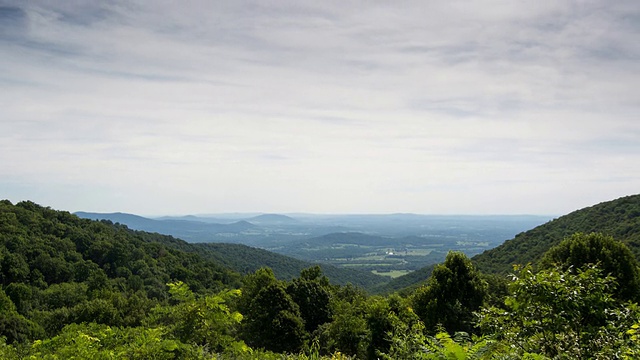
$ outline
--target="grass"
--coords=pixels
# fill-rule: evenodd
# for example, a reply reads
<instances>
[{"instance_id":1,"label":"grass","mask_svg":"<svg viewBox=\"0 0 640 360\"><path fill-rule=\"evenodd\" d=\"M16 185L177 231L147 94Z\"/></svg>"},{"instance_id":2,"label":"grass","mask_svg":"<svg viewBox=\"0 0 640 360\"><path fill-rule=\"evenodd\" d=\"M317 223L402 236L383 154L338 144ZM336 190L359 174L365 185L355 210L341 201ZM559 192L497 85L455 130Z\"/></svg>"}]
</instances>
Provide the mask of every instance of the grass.
<instances>
[{"instance_id":1,"label":"grass","mask_svg":"<svg viewBox=\"0 0 640 360\"><path fill-rule=\"evenodd\" d=\"M377 275L386 276L393 278L396 278L409 273L413 271L407 270L394 270L387 272L381 272L374 270L371 272Z\"/></svg>"}]
</instances>

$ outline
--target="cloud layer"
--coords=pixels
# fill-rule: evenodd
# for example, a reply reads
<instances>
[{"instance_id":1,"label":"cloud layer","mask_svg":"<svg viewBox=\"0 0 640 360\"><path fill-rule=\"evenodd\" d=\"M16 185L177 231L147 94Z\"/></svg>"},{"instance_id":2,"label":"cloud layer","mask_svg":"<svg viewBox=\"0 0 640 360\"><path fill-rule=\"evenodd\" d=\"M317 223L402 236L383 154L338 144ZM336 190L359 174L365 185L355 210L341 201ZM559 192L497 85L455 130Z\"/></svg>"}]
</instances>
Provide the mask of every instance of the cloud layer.
<instances>
[{"instance_id":1,"label":"cloud layer","mask_svg":"<svg viewBox=\"0 0 640 360\"><path fill-rule=\"evenodd\" d=\"M149 214L249 211L476 213L561 213L639 191L640 177L640 41L640 5L635 1L559 1L529 5L498 0L467 2L323 2L311 5L294 1L84 2L11 1L0 4L0 131L0 196L14 200L29 199L66 210L125 211Z\"/></svg>"}]
</instances>

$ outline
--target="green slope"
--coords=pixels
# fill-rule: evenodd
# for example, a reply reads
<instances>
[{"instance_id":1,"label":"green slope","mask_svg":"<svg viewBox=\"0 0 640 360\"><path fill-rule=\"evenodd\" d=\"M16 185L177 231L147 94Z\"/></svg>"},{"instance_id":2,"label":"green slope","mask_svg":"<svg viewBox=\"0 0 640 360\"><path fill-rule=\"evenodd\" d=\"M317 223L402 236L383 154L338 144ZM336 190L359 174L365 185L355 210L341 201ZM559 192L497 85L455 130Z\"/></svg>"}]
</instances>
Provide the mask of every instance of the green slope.
<instances>
[{"instance_id":1,"label":"green slope","mask_svg":"<svg viewBox=\"0 0 640 360\"><path fill-rule=\"evenodd\" d=\"M265 250L239 244L213 243L188 244L193 247L204 257L217 261L242 274L253 272L262 267L270 267L278 279L289 280L300 276L300 271L316 264ZM324 275L328 277L331 283L342 285L349 283L368 289L388 281L387 277L376 275L370 272L351 269L344 269L324 264L318 264L322 269Z\"/></svg>"},{"instance_id":2,"label":"green slope","mask_svg":"<svg viewBox=\"0 0 640 360\"><path fill-rule=\"evenodd\" d=\"M412 272L393 279L387 283L377 286L371 289L372 294L388 294L397 292L403 294L409 294L429 278L435 266L436 265L429 265Z\"/></svg>"},{"instance_id":3,"label":"green slope","mask_svg":"<svg viewBox=\"0 0 640 360\"><path fill-rule=\"evenodd\" d=\"M185 252L157 241L158 235L129 230L126 226L80 218L65 211L58 211L27 201L14 204L4 199L0 204L0 263L2 272L0 282L6 284L13 282L33 283L41 286L70 281L84 281L95 272L103 273L109 278L127 278L136 275L146 284L145 290L156 290L149 284L161 281L159 288L165 289L165 281L180 280L186 282L195 289L222 287L239 284L239 274L214 261L204 259L196 254Z\"/></svg>"},{"instance_id":4,"label":"green slope","mask_svg":"<svg viewBox=\"0 0 640 360\"><path fill-rule=\"evenodd\" d=\"M128 229L126 225L116 225L127 230L128 232L148 242L153 242L182 251L193 254L243 275L253 272L262 267L270 267L278 279L289 280L299 276L301 270L314 266L315 263L297 259L265 250L240 244L218 243L190 243L169 235ZM388 281L387 277L376 275L370 272L351 269L342 269L330 265L320 264L324 274L328 277L331 283L341 285L349 283L369 290ZM111 224L111 220L103 220L102 223Z\"/></svg>"},{"instance_id":5,"label":"green slope","mask_svg":"<svg viewBox=\"0 0 640 360\"><path fill-rule=\"evenodd\" d=\"M9 342L30 340L55 335L66 325L73 323L94 322L110 326L141 326L143 321L157 305L166 304L169 297L167 283L180 280L196 293L211 293L240 285L240 275L221 264L196 254L179 250L169 243L158 242L160 235L132 231L124 226L80 218L67 212L53 210L28 201L13 204L3 199L0 203L0 322L0 335Z\"/></svg>"},{"instance_id":6,"label":"green slope","mask_svg":"<svg viewBox=\"0 0 640 360\"><path fill-rule=\"evenodd\" d=\"M578 232L586 233L597 232L612 236L616 239L627 244L635 254L636 258L640 259L640 195L632 195L599 204L572 212L533 229L519 234L514 238L495 248L475 256L472 260L481 271L489 273L506 273L512 270L512 264L519 264L536 263L549 248L556 245L566 237Z\"/></svg>"},{"instance_id":7,"label":"green slope","mask_svg":"<svg viewBox=\"0 0 640 360\"><path fill-rule=\"evenodd\" d=\"M275 253L269 251L240 244L218 243L190 243L169 235L128 229L129 232L149 242L155 242L190 253L194 253L243 275L257 270L262 267L270 267L279 279L289 280L299 276L301 270L317 265L314 263ZM387 277L376 275L370 272L351 269L344 269L322 264L321 268L332 284L344 285L348 283L368 289L389 281ZM116 214L121 217L113 217L102 222L109 224L113 221L127 221L139 219L145 222L160 222L127 214ZM86 218L91 218L89 213L77 213L77 215ZM120 227L127 228L124 224Z\"/></svg>"},{"instance_id":8,"label":"green slope","mask_svg":"<svg viewBox=\"0 0 640 360\"><path fill-rule=\"evenodd\" d=\"M485 273L507 273L511 271L514 264L536 263L548 249L558 244L565 238L577 232L589 233L598 232L612 236L628 245L640 261L640 195L631 195L578 210L548 222L533 229L519 234L513 239L505 241L502 245L474 256L472 260L479 270ZM386 284L376 287L373 291L377 293L389 293L415 287L426 280L434 267L428 266L412 273L396 278Z\"/></svg>"}]
</instances>

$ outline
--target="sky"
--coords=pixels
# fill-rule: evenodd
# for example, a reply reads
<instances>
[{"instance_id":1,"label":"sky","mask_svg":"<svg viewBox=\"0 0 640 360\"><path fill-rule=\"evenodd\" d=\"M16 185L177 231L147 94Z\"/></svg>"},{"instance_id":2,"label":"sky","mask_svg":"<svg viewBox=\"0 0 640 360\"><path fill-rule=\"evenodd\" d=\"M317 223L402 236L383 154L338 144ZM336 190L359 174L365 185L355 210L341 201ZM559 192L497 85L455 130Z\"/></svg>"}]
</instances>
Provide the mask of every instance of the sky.
<instances>
[{"instance_id":1,"label":"sky","mask_svg":"<svg viewBox=\"0 0 640 360\"><path fill-rule=\"evenodd\" d=\"M478 214L561 214L640 191L640 3L636 0L604 1L297 1L76 1L0 1L0 197L14 202L26 200L66 211L124 212L152 215L254 212Z\"/></svg>"}]
</instances>

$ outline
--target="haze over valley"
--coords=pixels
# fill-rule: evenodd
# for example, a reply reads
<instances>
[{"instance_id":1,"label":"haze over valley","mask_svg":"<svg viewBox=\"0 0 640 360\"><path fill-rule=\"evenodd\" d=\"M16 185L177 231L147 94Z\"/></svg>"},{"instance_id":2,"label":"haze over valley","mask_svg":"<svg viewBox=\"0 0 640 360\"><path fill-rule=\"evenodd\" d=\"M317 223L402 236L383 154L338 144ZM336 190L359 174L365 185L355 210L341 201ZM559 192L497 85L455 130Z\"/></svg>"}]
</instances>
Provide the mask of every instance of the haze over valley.
<instances>
[{"instance_id":1,"label":"haze over valley","mask_svg":"<svg viewBox=\"0 0 640 360\"><path fill-rule=\"evenodd\" d=\"M243 244L264 249L313 263L321 263L373 272L382 275L397 277L426 266L442 262L449 250L462 251L470 257L499 245L522 231L528 230L551 219L547 216L519 215L468 216L399 214L377 215L251 214L223 214L204 216L161 217L152 219L130 214L118 213L105 214L77 212L80 217L98 220L106 220L126 225L132 229L168 234L190 242L214 242Z\"/></svg>"}]
</instances>

